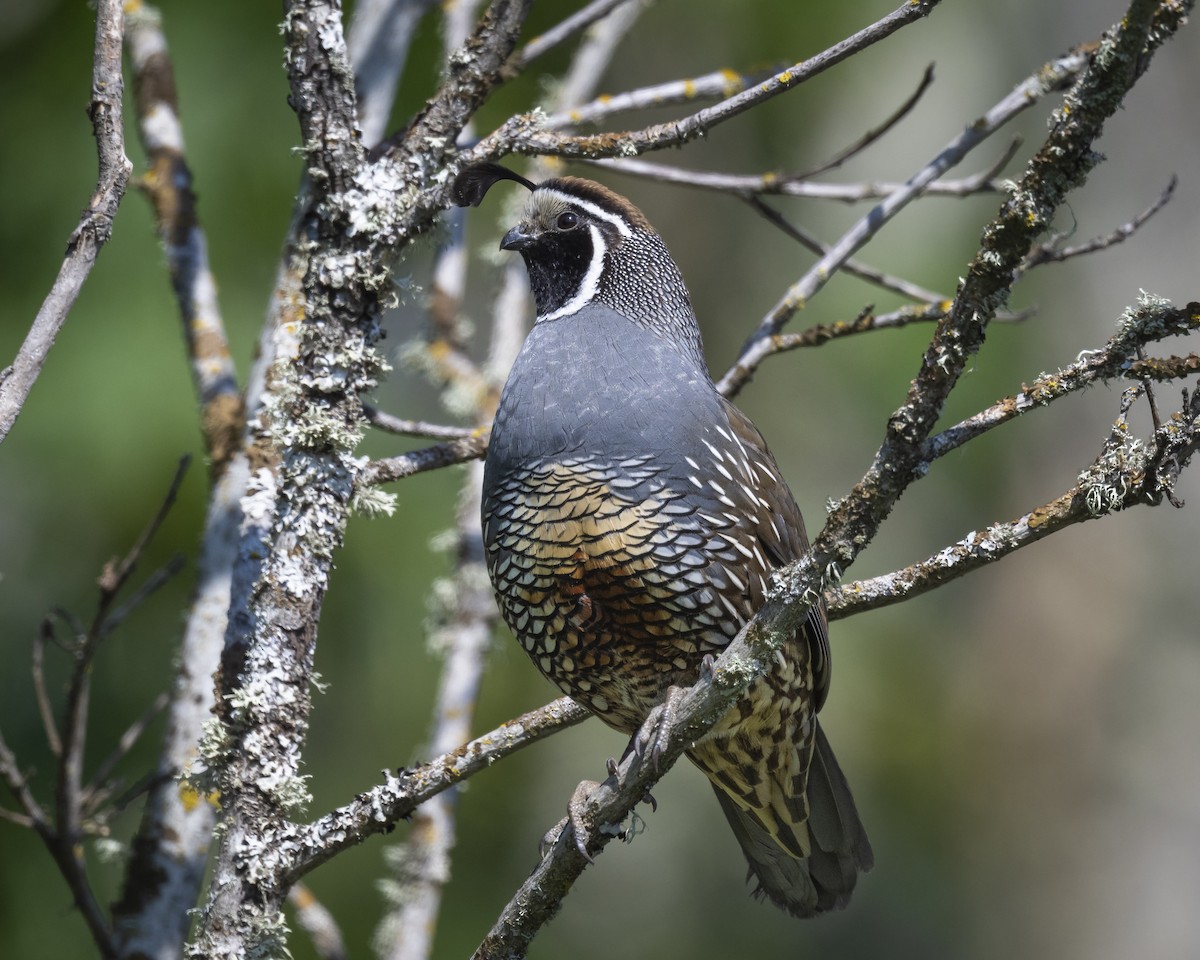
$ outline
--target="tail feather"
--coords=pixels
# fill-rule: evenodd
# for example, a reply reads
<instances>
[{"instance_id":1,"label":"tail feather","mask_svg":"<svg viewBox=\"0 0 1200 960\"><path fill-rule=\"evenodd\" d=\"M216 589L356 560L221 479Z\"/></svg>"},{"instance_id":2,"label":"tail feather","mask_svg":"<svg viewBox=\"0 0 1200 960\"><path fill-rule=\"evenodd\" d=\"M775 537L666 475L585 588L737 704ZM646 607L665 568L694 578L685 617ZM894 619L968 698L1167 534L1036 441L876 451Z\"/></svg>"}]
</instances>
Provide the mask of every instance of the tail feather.
<instances>
[{"instance_id":1,"label":"tail feather","mask_svg":"<svg viewBox=\"0 0 1200 960\"><path fill-rule=\"evenodd\" d=\"M822 728L817 723L815 733L815 745L808 777L809 829L812 840L812 854L809 860L809 870L818 887L831 893L834 907L844 907L855 885L858 873L870 870L874 864L874 855L864 827L859 816L847 781L837 762Z\"/></svg>"},{"instance_id":2,"label":"tail feather","mask_svg":"<svg viewBox=\"0 0 1200 960\"><path fill-rule=\"evenodd\" d=\"M808 822L790 825L802 835L807 829L810 852L808 858L798 858L783 848L753 813L741 807L717 782L713 784L718 800L749 863L750 873L757 881L756 896L764 896L795 917L809 917L847 905L859 873L869 870L874 864L873 853L847 783L824 734L818 724L807 782Z\"/></svg>"}]
</instances>

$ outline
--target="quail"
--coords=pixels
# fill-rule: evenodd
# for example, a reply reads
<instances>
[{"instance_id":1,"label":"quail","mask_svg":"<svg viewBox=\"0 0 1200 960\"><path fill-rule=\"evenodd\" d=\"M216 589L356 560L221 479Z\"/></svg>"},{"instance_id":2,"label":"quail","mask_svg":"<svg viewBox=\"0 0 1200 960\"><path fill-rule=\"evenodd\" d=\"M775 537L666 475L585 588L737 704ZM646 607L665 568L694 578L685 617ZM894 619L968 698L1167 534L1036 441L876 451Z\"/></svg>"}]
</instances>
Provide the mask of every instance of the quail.
<instances>
[{"instance_id":1,"label":"quail","mask_svg":"<svg viewBox=\"0 0 1200 960\"><path fill-rule=\"evenodd\" d=\"M451 192L456 203L476 206L497 179L515 180L531 191L519 223L505 234L499 247L524 257L537 317L502 390L485 461L481 518L486 560L502 617L539 670L562 690L618 731L632 735L673 688L695 683L703 664L727 646L764 601L772 571L801 556L808 546L801 514L761 434L741 412L718 393L707 370L697 321L680 271L660 236L631 202L594 181L564 176L536 183L489 163L460 172ZM874 858L850 791L816 718L829 690L830 658L825 611L817 606L768 671L687 755L708 776L759 887L754 891L793 915L806 918L846 904L860 872L871 868Z\"/></svg>"}]
</instances>

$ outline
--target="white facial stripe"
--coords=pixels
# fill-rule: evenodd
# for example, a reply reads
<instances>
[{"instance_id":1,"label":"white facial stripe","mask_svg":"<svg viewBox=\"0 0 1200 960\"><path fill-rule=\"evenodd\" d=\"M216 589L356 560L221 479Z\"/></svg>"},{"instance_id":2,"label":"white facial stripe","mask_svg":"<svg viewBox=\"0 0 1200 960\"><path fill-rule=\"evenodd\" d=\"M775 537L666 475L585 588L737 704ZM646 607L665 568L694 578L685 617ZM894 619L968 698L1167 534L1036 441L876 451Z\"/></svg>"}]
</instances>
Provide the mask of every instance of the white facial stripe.
<instances>
[{"instance_id":1,"label":"white facial stripe","mask_svg":"<svg viewBox=\"0 0 1200 960\"><path fill-rule=\"evenodd\" d=\"M598 228L593 224L587 224L591 236L593 248L592 260L575 296L558 309L537 318L537 322L549 321L573 314L595 297L603 269L605 252L603 238Z\"/></svg>"},{"instance_id":2,"label":"white facial stripe","mask_svg":"<svg viewBox=\"0 0 1200 960\"><path fill-rule=\"evenodd\" d=\"M626 238L631 237L631 229L623 217L612 213L589 201L580 198L574 195L551 189L545 189L544 193L555 197L586 212L592 217L603 220L611 224Z\"/></svg>"}]
</instances>

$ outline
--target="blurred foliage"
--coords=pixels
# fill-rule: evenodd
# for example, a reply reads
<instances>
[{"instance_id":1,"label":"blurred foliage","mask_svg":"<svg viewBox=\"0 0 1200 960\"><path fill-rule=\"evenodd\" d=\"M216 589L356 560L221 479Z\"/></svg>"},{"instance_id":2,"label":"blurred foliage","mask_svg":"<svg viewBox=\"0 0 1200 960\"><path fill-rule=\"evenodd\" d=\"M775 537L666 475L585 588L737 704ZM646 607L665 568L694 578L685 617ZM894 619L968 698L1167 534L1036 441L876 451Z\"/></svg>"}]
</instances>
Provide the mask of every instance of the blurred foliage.
<instances>
[{"instance_id":1,"label":"blurred foliage","mask_svg":"<svg viewBox=\"0 0 1200 960\"><path fill-rule=\"evenodd\" d=\"M680 766L656 792L661 806L635 844L604 855L536 946L533 956L848 957L1176 957L1200 951L1198 762L1193 747L1200 680L1194 576L1196 514L1160 508L1081 527L927 598L834 625L837 673L826 721L874 839L878 863L847 912L803 926L747 897L739 854L700 776ZM52 763L39 730L27 665L40 619L57 607L90 616L102 563L127 549L154 509L181 454L202 452L178 321L146 204L133 191L0 461L0 725L45 798ZM664 160L737 172L810 167L887 115L935 59L939 80L911 119L836 177L903 180L1020 79L1071 44L1094 37L1121 14L1114 0L1012 0L1005 4L945 4L931 19ZM1188 31L1160 56L1101 146L1111 157L1064 215L1080 239L1109 230L1149 203L1176 168L1184 176L1176 201L1128 245L1087 261L1045 270L1019 296L1041 312L1026 324L997 326L947 414L956 420L1103 339L1140 287L1182 302L1197 297L1199 182L1180 160L1198 154L1196 36ZM456 472L405 481L396 518L354 522L325 606L317 666L330 690L317 699L307 757L317 813L377 781L378 771L420 758L438 665L424 645L425 595L448 561L428 544L451 521ZM300 166L280 55L277 4L163 2L204 226L236 359L244 374L264 312ZM0 10L0 199L0 358L11 358L43 297L95 177L88 120L92 16L81 1L30 0ZM766 432L815 529L826 497L842 494L862 472L916 365L928 331L908 328L771 361L739 401ZM992 519L1008 519L1064 490L1095 452L1116 408L1116 391L1099 389L997 432L949 458L910 494L853 574L863 576L912 561ZM459 805L461 831L436 956L465 956L533 862L538 836L559 817L572 787L624 744L591 723L513 758L467 784ZM689 276L714 368L724 369L747 331L812 259L734 200L603 174L647 211ZM609 91L721 68L754 69L810 55L885 12L891 5L663 0L648 10L605 79ZM105 647L97 661L89 760L93 765L168 680L191 586L187 571L153 597ZM89 956L90 942L52 865L32 834L0 822L0 955ZM862 255L865 261L951 294L996 199L928 200L911 209ZM363 956L380 907L381 842L371 842L322 868L311 885L343 925L354 955ZM482 731L553 696L507 637L497 638L476 725ZM179 550L194 558L207 490L199 464L143 566L144 575ZM396 123L419 107L435 83L440 39L430 17L409 58ZM529 104L569 56L562 50L498 95L478 120L481 131ZM853 317L866 302L888 310L895 298L839 278L797 323ZM377 402L402 416L445 418L422 379L400 363ZM864 208L791 202L782 208L828 240ZM417 296L388 319L396 353L425 323ZM472 275L470 311L481 330L497 279L489 267ZM487 209L471 217L472 247L493 248L501 225ZM101 901L117 896L120 864L94 864ZM151 764L157 728L124 767L131 782ZM1030 147L1039 143L1049 103L1016 125ZM562 16L564 5L537 5L530 36ZM401 267L425 283L427 244ZM1002 150L1004 134L965 166L979 170ZM368 453L397 452L405 442L372 436ZM52 691L60 693L67 663L52 655ZM123 837L136 825L136 802L117 824ZM141 164L131 124L128 153ZM1200 495L1194 476L1179 493Z\"/></svg>"}]
</instances>

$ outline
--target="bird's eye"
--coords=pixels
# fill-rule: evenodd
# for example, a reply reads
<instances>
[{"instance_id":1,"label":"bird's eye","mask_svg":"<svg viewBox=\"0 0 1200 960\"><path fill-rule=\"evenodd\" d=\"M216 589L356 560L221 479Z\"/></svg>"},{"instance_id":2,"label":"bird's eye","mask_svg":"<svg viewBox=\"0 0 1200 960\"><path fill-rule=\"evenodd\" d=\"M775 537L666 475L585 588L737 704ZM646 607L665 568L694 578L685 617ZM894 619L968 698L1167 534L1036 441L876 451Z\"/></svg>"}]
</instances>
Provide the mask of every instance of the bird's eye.
<instances>
[{"instance_id":1,"label":"bird's eye","mask_svg":"<svg viewBox=\"0 0 1200 960\"><path fill-rule=\"evenodd\" d=\"M579 216L574 212L569 210L560 214L557 219L556 225L559 230L567 231L575 228L579 222Z\"/></svg>"}]
</instances>

